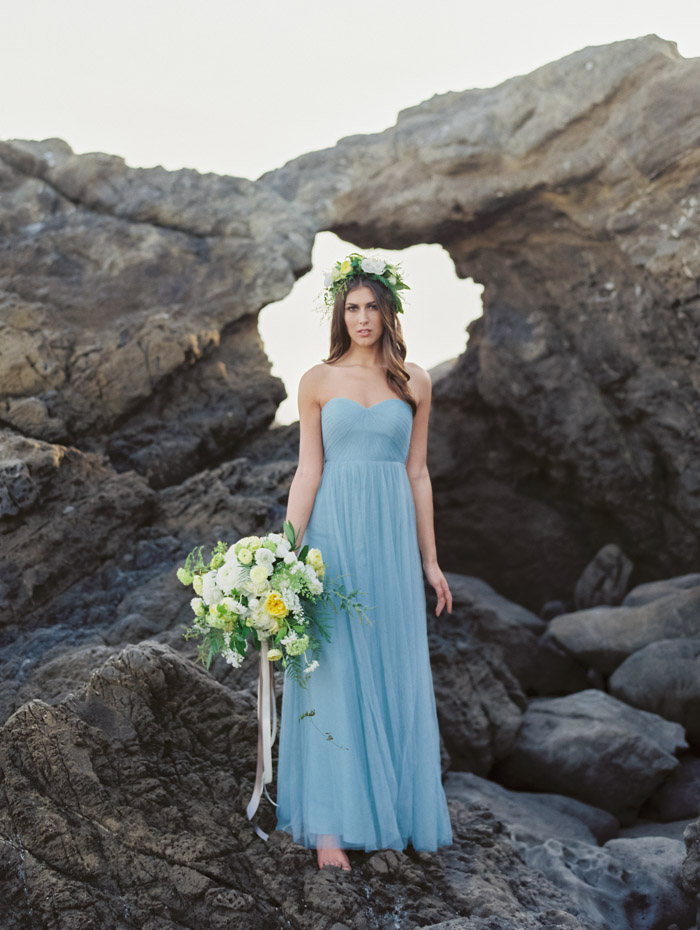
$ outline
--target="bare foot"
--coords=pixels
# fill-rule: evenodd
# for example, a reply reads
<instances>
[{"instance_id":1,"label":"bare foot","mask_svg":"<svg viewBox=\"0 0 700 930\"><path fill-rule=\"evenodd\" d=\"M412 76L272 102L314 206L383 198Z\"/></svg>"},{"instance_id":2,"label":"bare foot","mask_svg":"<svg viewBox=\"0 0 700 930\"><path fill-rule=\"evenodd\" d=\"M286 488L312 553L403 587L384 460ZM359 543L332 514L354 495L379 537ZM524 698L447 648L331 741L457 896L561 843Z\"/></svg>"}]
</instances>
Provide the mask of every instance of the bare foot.
<instances>
[{"instance_id":1,"label":"bare foot","mask_svg":"<svg viewBox=\"0 0 700 930\"><path fill-rule=\"evenodd\" d=\"M344 850L328 845L334 841L334 837L326 837L319 835L317 843L317 855L319 867L321 869L328 865L335 866L347 871L352 871L347 855Z\"/></svg>"}]
</instances>

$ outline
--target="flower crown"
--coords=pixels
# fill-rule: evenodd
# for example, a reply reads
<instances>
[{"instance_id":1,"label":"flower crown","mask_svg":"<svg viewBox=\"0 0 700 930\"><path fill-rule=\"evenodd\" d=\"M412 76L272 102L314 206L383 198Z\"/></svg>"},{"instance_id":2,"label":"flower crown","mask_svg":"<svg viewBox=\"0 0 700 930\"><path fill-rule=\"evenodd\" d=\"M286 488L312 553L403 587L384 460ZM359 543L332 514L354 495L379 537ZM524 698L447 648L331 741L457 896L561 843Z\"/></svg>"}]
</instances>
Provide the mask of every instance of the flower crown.
<instances>
[{"instance_id":1,"label":"flower crown","mask_svg":"<svg viewBox=\"0 0 700 930\"><path fill-rule=\"evenodd\" d=\"M336 262L332 269L325 274L324 281L324 302L327 309L332 310L337 292L346 293L352 279L361 275L382 282L390 291L394 299L394 307L397 313L403 313L403 305L397 291L410 288L402 279L399 266L390 264L380 257L370 256L364 256L359 253L351 253L342 261Z\"/></svg>"}]
</instances>

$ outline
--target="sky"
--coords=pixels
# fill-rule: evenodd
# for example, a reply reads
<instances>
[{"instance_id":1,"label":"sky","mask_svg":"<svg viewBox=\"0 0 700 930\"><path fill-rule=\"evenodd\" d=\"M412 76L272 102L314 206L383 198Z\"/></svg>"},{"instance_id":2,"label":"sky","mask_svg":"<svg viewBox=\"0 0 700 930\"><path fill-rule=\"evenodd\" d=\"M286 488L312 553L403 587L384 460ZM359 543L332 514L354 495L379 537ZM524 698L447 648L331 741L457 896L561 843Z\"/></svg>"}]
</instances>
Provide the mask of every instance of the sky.
<instances>
[{"instance_id":1,"label":"sky","mask_svg":"<svg viewBox=\"0 0 700 930\"><path fill-rule=\"evenodd\" d=\"M254 179L305 152L331 147L343 136L381 131L395 123L398 112L440 93L494 85L583 48L653 33L676 42L683 57L700 57L700 0L590 0L585 4L565 4L558 0L492 0L488 3L465 0L335 2L331 0L120 0L119 4L80 0L3 0L0 36L0 82L5 89L0 115L0 139L64 139L77 153L102 151L122 156L134 167L192 168ZM467 323L480 313L480 287L472 281L457 281L450 257L437 245L423 245L385 256L401 260L411 292L403 323L409 359L428 368L464 350ZM328 338L314 304L325 269L357 247L324 232L316 238L313 269L284 301L262 309L261 333L275 373L284 379L289 396L277 413L279 423L296 420L296 390L301 373L328 353Z\"/></svg>"}]
</instances>

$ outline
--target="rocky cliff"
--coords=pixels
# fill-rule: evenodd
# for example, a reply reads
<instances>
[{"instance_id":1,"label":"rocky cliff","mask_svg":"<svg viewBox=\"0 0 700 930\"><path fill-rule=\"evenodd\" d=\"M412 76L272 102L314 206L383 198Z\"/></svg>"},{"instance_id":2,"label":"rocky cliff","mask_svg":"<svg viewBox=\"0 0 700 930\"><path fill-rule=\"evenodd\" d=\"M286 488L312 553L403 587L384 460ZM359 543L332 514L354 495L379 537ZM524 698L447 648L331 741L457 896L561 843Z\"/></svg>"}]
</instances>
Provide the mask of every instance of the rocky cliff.
<instances>
[{"instance_id":1,"label":"rocky cliff","mask_svg":"<svg viewBox=\"0 0 700 930\"><path fill-rule=\"evenodd\" d=\"M457 929L690 927L698 881L698 826L684 828L698 813L698 562L698 340L700 259L696 218L700 181L700 61L680 58L673 43L650 36L581 51L494 88L444 94L406 111L384 133L346 138L253 181L161 169L132 169L114 155L75 155L62 140L0 142L0 703L0 883L4 928L264 926ZM298 451L298 428L268 429L285 389L271 374L257 330L257 314L309 270L313 238L328 229L365 248L439 242L452 254L457 272L484 284L484 316L470 326L467 350L435 378L430 448L440 558L455 593L455 616L429 630L456 845L444 854L358 856L353 876L319 875L309 855L278 838L264 848L239 813L252 776L253 667L200 674L180 633L190 610L173 571L192 546L280 526Z\"/></svg>"}]
</instances>

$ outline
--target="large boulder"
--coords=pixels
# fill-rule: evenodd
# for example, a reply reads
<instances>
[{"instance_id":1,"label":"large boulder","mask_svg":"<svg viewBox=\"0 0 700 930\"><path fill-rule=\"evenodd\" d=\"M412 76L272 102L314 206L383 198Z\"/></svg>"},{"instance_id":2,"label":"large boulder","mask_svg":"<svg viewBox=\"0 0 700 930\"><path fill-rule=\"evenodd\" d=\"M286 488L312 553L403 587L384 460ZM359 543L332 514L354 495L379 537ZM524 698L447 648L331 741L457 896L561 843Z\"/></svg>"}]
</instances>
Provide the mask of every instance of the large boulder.
<instances>
[{"instance_id":1,"label":"large boulder","mask_svg":"<svg viewBox=\"0 0 700 930\"><path fill-rule=\"evenodd\" d=\"M497 763L492 772L493 777L507 786L521 790L549 791L568 795L611 812L624 821L631 821L642 804L677 765L676 750L687 748L682 727L651 713L633 708L603 692L590 689L579 693L559 698L535 698L530 702L512 751Z\"/></svg>"},{"instance_id":2,"label":"large boulder","mask_svg":"<svg viewBox=\"0 0 700 930\"><path fill-rule=\"evenodd\" d=\"M652 643L629 656L613 673L608 683L610 693L631 705L653 712L669 720L677 721L684 726L689 741L700 746L700 637L693 639L664 640Z\"/></svg>"},{"instance_id":3,"label":"large boulder","mask_svg":"<svg viewBox=\"0 0 700 930\"><path fill-rule=\"evenodd\" d=\"M86 686L53 707L35 700L19 708L0 731L0 898L8 929L33 926L48 930L77 930L88 927L121 930L126 924L156 930L182 930L196 926L214 930L359 928L394 924L399 913L402 927L411 930L457 918L489 915L506 927L584 930L588 926L573 915L562 892L522 861L493 815L451 801L454 844L436 853L351 853L353 873L318 870L314 851L294 845L287 834L273 832L267 844L256 836L244 812L253 785L257 736L251 692L233 693L164 645L145 643L125 649L95 671ZM264 801L259 815L263 828L274 828L274 810Z\"/></svg>"},{"instance_id":4,"label":"large boulder","mask_svg":"<svg viewBox=\"0 0 700 930\"><path fill-rule=\"evenodd\" d=\"M429 637L431 662L437 713L443 740L454 768L486 774L497 760L511 750L522 721L522 715L526 705L526 699L516 680L505 665L495 648L472 639L466 635L456 638L432 632Z\"/></svg>"},{"instance_id":5,"label":"large boulder","mask_svg":"<svg viewBox=\"0 0 700 930\"><path fill-rule=\"evenodd\" d=\"M488 584L481 579L447 571L446 576L452 596L452 613L444 611L438 619L429 615L429 628L441 636L459 639L466 631L480 641L497 647L506 665L526 692L538 694L567 693L585 688L588 684L585 667L550 639L543 636L547 628L546 622L532 612L500 595ZM427 589L429 603L435 603L434 591Z\"/></svg>"},{"instance_id":6,"label":"large boulder","mask_svg":"<svg viewBox=\"0 0 700 930\"><path fill-rule=\"evenodd\" d=\"M579 660L605 674L610 674L630 655L648 645L663 640L700 637L700 586L694 586L687 589L680 589L636 606L598 607L557 616L551 621L546 635Z\"/></svg>"}]
</instances>

